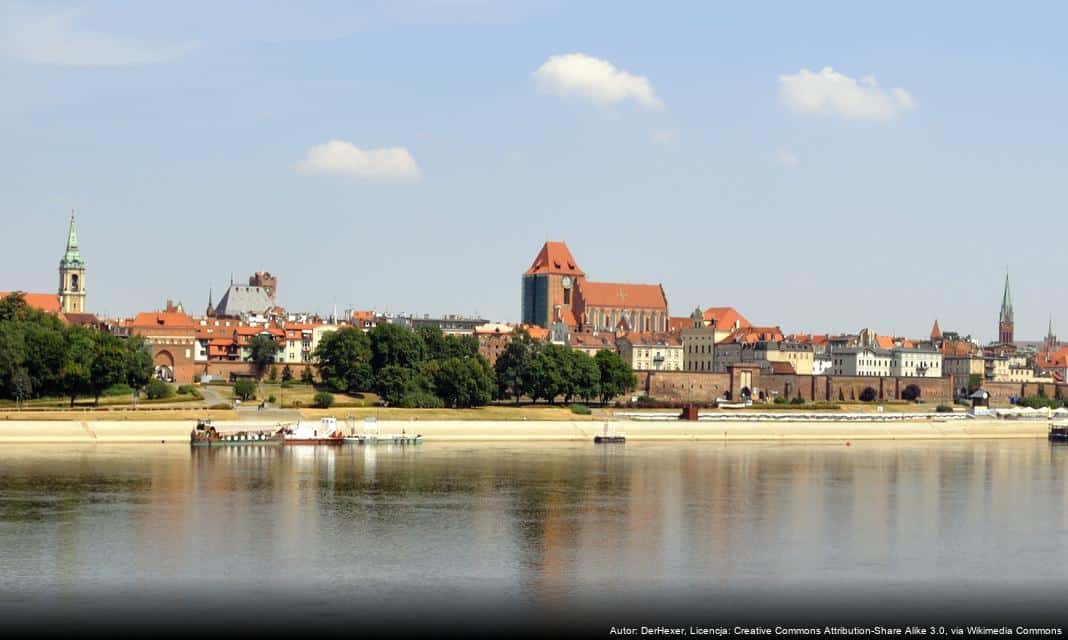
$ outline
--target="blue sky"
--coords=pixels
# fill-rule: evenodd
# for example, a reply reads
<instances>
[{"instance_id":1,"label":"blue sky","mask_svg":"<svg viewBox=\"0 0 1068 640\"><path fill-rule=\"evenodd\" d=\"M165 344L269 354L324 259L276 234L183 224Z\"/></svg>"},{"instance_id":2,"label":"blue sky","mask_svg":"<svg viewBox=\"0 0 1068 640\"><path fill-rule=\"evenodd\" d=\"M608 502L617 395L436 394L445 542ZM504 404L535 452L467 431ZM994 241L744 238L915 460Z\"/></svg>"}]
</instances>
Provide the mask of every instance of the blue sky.
<instances>
[{"instance_id":1,"label":"blue sky","mask_svg":"<svg viewBox=\"0 0 1068 640\"><path fill-rule=\"evenodd\" d=\"M1044 336L1049 313L1068 337L1068 302L1061 294L1068 256L1058 245L1068 228L1063 178L1068 137L1064 8L1057 4L890 3L877 8L850 3L539 3L425 0L358 3L44 3L0 5L0 169L6 177L0 209L6 241L0 257L0 289L53 290L70 209L77 209L91 310L116 315L160 307L168 297L201 311L209 292L264 268L280 277L280 301L290 309L328 311L333 305L417 313L475 313L498 320L518 320L520 277L546 238L565 240L591 279L663 283L675 316L703 306L734 306L756 323L781 325L787 331L852 331L869 325L880 332L924 336L937 316L943 328L993 339L1005 267L1011 270L1019 338Z\"/></svg>"}]
</instances>

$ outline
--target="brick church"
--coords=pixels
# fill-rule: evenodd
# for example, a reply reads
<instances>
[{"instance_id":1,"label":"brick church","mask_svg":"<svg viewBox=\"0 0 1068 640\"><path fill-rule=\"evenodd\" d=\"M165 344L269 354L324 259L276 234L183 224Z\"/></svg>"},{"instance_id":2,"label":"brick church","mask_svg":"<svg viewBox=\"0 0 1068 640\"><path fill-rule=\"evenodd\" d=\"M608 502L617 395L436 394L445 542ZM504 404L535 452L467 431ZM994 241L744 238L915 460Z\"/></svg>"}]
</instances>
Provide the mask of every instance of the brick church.
<instances>
[{"instance_id":1,"label":"brick church","mask_svg":"<svg viewBox=\"0 0 1068 640\"><path fill-rule=\"evenodd\" d=\"M667 332L669 322L668 304L661 284L642 284L599 282L589 281L564 242L549 241L545 243L529 268L522 276L522 323L548 328L554 322L562 322L573 331L614 331L622 322L628 330L640 332Z\"/></svg>"}]
</instances>

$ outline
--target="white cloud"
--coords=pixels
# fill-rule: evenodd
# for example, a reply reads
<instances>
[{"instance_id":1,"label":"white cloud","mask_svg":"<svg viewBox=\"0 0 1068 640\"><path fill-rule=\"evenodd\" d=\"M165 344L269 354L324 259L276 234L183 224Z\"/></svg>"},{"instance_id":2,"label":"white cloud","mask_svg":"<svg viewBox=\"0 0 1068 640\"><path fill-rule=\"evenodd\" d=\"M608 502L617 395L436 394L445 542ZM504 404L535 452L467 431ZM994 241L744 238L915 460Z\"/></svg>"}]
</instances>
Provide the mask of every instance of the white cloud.
<instances>
[{"instance_id":1,"label":"white cloud","mask_svg":"<svg viewBox=\"0 0 1068 640\"><path fill-rule=\"evenodd\" d=\"M0 13L0 54L27 62L65 66L92 67L123 66L149 64L176 57L190 51L190 45L150 47L91 31L77 24L85 12L79 9L49 10L26 10L16 6Z\"/></svg>"},{"instance_id":2,"label":"white cloud","mask_svg":"<svg viewBox=\"0 0 1068 640\"><path fill-rule=\"evenodd\" d=\"M420 171L412 155L404 147L394 147L363 150L348 142L337 140L332 140L323 144L315 145L308 149L305 158L295 165L297 171L307 174L335 174L367 179L414 179L420 177Z\"/></svg>"},{"instance_id":3,"label":"white cloud","mask_svg":"<svg viewBox=\"0 0 1068 640\"><path fill-rule=\"evenodd\" d=\"M674 132L667 130L656 130L653 135L653 141L658 144L666 145L672 143L674 140Z\"/></svg>"},{"instance_id":4,"label":"white cloud","mask_svg":"<svg viewBox=\"0 0 1068 640\"><path fill-rule=\"evenodd\" d=\"M532 74L540 91L564 97L577 97L588 100L603 107L628 100L632 100L644 108L657 110L663 108L664 104L656 95L648 79L617 68L609 62L580 53L572 53L552 56Z\"/></svg>"},{"instance_id":5,"label":"white cloud","mask_svg":"<svg viewBox=\"0 0 1068 640\"><path fill-rule=\"evenodd\" d=\"M780 165L786 168L791 169L798 167L800 163L800 161L797 156L786 150L780 149L775 152L775 161Z\"/></svg>"},{"instance_id":6,"label":"white cloud","mask_svg":"<svg viewBox=\"0 0 1068 640\"><path fill-rule=\"evenodd\" d=\"M856 120L889 121L914 108L915 104L908 92L900 88L885 89L880 87L873 76L865 76L858 81L835 71L830 67L825 67L817 73L804 68L795 75L780 75L779 80L779 95L784 105L798 113L806 115L836 116Z\"/></svg>"}]
</instances>

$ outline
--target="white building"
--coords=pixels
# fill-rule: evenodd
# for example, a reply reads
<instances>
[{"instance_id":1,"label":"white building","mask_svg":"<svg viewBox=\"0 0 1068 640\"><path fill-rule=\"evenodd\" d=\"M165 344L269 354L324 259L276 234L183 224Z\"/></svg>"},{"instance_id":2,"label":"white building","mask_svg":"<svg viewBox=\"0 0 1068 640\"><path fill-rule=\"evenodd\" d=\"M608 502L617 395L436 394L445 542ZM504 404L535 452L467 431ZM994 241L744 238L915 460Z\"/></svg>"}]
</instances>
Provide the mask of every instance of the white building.
<instances>
[{"instance_id":1,"label":"white building","mask_svg":"<svg viewBox=\"0 0 1068 640\"><path fill-rule=\"evenodd\" d=\"M832 360L831 375L842 376L864 376L887 377L891 375L893 364L893 355L887 350L869 347L834 348L830 354Z\"/></svg>"},{"instance_id":2,"label":"white building","mask_svg":"<svg viewBox=\"0 0 1068 640\"><path fill-rule=\"evenodd\" d=\"M942 377L943 356L938 350L924 348L897 348L890 350L893 358L891 375L899 377Z\"/></svg>"}]
</instances>

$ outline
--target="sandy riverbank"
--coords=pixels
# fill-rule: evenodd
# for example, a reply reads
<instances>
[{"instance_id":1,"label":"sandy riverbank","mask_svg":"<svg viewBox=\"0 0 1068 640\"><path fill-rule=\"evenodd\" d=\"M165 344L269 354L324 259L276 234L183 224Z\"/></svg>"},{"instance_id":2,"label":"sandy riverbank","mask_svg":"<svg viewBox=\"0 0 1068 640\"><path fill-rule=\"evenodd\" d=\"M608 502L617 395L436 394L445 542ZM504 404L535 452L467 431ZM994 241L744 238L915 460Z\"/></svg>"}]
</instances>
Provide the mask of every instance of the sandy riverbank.
<instances>
[{"instance_id":1,"label":"sandy riverbank","mask_svg":"<svg viewBox=\"0 0 1068 640\"><path fill-rule=\"evenodd\" d=\"M656 422L621 421L613 423L616 432L625 435L629 441L833 441L860 440L1003 438L1046 438L1049 424L1044 421L991 420L924 420L879 423L803 422L776 421L772 422L688 422L684 421ZM0 421L0 443L52 442L57 443L86 443L187 442L195 421ZM574 421L378 421L380 433L420 433L426 441L587 441L602 430L604 423ZM215 422L221 430L253 427L253 423Z\"/></svg>"}]
</instances>

